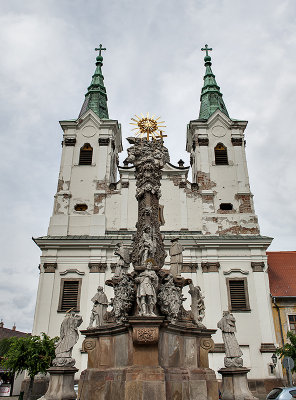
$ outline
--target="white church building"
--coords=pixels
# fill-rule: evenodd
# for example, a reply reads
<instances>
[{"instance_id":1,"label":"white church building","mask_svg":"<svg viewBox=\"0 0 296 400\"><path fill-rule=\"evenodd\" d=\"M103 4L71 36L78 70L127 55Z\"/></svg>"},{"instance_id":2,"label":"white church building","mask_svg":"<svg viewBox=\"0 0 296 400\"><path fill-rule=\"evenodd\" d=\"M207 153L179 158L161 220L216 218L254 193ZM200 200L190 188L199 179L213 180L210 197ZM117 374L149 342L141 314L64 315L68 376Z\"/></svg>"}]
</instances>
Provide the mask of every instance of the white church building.
<instances>
[{"instance_id":1,"label":"white church building","mask_svg":"<svg viewBox=\"0 0 296 400\"><path fill-rule=\"evenodd\" d=\"M230 310L236 318L237 338L243 352L244 366L251 369L247 377L256 389L272 383L281 373L279 368L271 369L271 358L276 343L270 301L266 251L272 239L261 235L250 188L246 158L244 133L248 122L230 118L211 68L211 57L207 54L205 58L205 72L199 116L188 123L184 145L190 156L190 166L185 166L181 160L177 166L167 163L163 171L159 215L167 253L173 236L178 238L184 249L182 275L192 279L194 284L201 287L206 307L204 325L215 330L224 310ZM107 96L102 73L103 58L100 53L96 60L96 69L86 95L80 114L77 119L61 121L63 140L60 169L52 216L50 221L47 235L33 239L41 250L40 275L34 323L33 334L44 332L53 337L59 335L59 329L66 311L72 307L83 316L82 330L88 327L92 306L91 299L95 294L98 285L102 285L109 300L113 297L113 289L105 285L105 280L112 276L118 257L113 254L117 243L130 244L137 219L137 206L134 168L126 164L118 166L118 155L123 149L121 127L119 121L108 119ZM213 338L216 347L210 355L210 367L216 371L224 365L224 348L221 333L218 329ZM82 335L73 352L79 373L86 368L87 354L82 352ZM190 309L189 295L184 291L184 296L188 298L184 308ZM169 268L169 255L165 267Z\"/></svg>"}]
</instances>

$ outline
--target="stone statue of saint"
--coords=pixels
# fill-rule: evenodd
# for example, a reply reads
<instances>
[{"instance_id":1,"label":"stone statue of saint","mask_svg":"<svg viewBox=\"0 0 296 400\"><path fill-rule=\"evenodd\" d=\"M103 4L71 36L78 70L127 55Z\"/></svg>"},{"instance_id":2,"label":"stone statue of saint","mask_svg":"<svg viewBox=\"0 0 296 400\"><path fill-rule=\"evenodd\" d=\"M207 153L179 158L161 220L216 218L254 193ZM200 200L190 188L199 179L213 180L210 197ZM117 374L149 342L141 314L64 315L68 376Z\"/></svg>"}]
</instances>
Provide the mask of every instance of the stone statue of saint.
<instances>
[{"instance_id":1,"label":"stone statue of saint","mask_svg":"<svg viewBox=\"0 0 296 400\"><path fill-rule=\"evenodd\" d=\"M114 254L119 256L119 259L116 266L114 276L117 278L121 278L123 274L126 274L128 270L130 263L130 253L128 248L124 247L122 243L118 243L117 242L116 247Z\"/></svg>"},{"instance_id":2,"label":"stone statue of saint","mask_svg":"<svg viewBox=\"0 0 296 400\"><path fill-rule=\"evenodd\" d=\"M205 314L205 311L204 296L202 296L201 289L199 286L194 286L191 282L189 285L189 293L191 296L191 310L195 321L198 325L203 326L202 322L204 318Z\"/></svg>"},{"instance_id":3,"label":"stone statue of saint","mask_svg":"<svg viewBox=\"0 0 296 400\"><path fill-rule=\"evenodd\" d=\"M142 272L135 278L135 282L138 284L137 289L137 302L139 309L139 315L146 316L156 316L154 312L154 307L156 303L156 290L158 283L158 278L154 270L152 270L152 261L147 261L146 269Z\"/></svg>"},{"instance_id":4,"label":"stone statue of saint","mask_svg":"<svg viewBox=\"0 0 296 400\"><path fill-rule=\"evenodd\" d=\"M154 258L156 248L156 244L154 239L153 236L153 232L149 226L145 226L142 235L139 245L140 246L139 251L141 262L143 266L149 258Z\"/></svg>"},{"instance_id":5,"label":"stone statue of saint","mask_svg":"<svg viewBox=\"0 0 296 400\"><path fill-rule=\"evenodd\" d=\"M218 322L217 326L222 332L222 337L224 342L225 348L225 353L226 357L224 359L224 363L225 367L243 367L242 352L235 336L236 329L234 316L228 311L224 311L222 319Z\"/></svg>"},{"instance_id":6,"label":"stone statue of saint","mask_svg":"<svg viewBox=\"0 0 296 400\"><path fill-rule=\"evenodd\" d=\"M106 313L108 305L108 300L103 290L103 287L99 286L98 285L97 292L95 295L91 300L94 304L92 310L89 324L88 329L91 329L94 321L95 321L95 327L103 326L104 322L104 317Z\"/></svg>"},{"instance_id":7,"label":"stone statue of saint","mask_svg":"<svg viewBox=\"0 0 296 400\"><path fill-rule=\"evenodd\" d=\"M83 320L81 316L76 314L72 311L67 312L63 321L60 328L60 338L56 344L55 353L55 358L53 361L53 366L68 366L66 367L74 366L76 360L72 358L72 350L74 346L78 340L79 336L78 330L77 328L82 324Z\"/></svg>"},{"instance_id":8,"label":"stone statue of saint","mask_svg":"<svg viewBox=\"0 0 296 400\"><path fill-rule=\"evenodd\" d=\"M183 260L183 254L182 256L183 249L182 245L178 242L179 238L173 238L171 241L171 246L169 252L171 258L170 259L170 272L174 277L179 276L181 276L181 271Z\"/></svg>"}]
</instances>

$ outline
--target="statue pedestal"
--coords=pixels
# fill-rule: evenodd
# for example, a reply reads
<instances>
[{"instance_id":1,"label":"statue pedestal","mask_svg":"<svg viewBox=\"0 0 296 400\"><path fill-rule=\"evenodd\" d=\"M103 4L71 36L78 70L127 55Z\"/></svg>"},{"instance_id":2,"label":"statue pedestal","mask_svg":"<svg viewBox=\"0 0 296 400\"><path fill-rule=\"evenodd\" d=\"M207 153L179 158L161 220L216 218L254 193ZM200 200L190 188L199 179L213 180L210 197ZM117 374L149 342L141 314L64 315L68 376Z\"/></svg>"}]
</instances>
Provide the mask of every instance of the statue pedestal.
<instances>
[{"instance_id":1,"label":"statue pedestal","mask_svg":"<svg viewBox=\"0 0 296 400\"><path fill-rule=\"evenodd\" d=\"M76 400L76 394L74 390L74 375L79 370L74 367L50 367L47 371L50 375L50 377L48 389L44 396L42 396L39 400Z\"/></svg>"},{"instance_id":2,"label":"statue pedestal","mask_svg":"<svg viewBox=\"0 0 296 400\"><path fill-rule=\"evenodd\" d=\"M203 399L218 400L218 384L214 372L208 366L208 352L213 346L211 335L216 331L198 328L190 323L169 324L160 317L130 317L126 324L118 325L112 324L82 332L86 337L83 344L83 349L88 352L88 367L81 375L79 385L80 400L170 400L176 398L180 400Z\"/></svg>"},{"instance_id":3,"label":"statue pedestal","mask_svg":"<svg viewBox=\"0 0 296 400\"><path fill-rule=\"evenodd\" d=\"M259 400L255 397L254 397L249 389L247 379L247 373L251 370L243 367L231 367L229 368L222 368L218 371L222 376L222 400Z\"/></svg>"}]
</instances>

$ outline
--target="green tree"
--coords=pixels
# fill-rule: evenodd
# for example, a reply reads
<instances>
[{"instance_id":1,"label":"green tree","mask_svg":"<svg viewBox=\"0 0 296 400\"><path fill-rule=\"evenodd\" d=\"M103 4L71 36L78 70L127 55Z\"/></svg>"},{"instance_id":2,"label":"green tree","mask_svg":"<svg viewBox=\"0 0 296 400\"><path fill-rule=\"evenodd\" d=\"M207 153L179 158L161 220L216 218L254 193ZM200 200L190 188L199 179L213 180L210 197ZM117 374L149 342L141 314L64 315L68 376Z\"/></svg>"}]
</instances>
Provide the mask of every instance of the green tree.
<instances>
[{"instance_id":1,"label":"green tree","mask_svg":"<svg viewBox=\"0 0 296 400\"><path fill-rule=\"evenodd\" d=\"M295 335L292 331L288 331L287 334L287 338L289 339L290 343L285 343L284 346L277 349L276 352L280 357L281 358L285 357L286 356L290 357L294 360L295 366L292 371L295 372L296 372L296 333Z\"/></svg>"},{"instance_id":2,"label":"green tree","mask_svg":"<svg viewBox=\"0 0 296 400\"><path fill-rule=\"evenodd\" d=\"M8 352L11 342L11 338L5 338L1 340L0 341L0 358L1 358Z\"/></svg>"},{"instance_id":3,"label":"green tree","mask_svg":"<svg viewBox=\"0 0 296 400\"><path fill-rule=\"evenodd\" d=\"M8 349L5 353L1 361L1 366L9 370L13 373L19 374L26 370L30 378L30 381L27 398L31 400L34 378L39 373L46 373L46 370L50 367L52 359L55 357L55 343L58 338L51 338L42 332L42 336L14 337L8 340L10 341Z\"/></svg>"}]
</instances>

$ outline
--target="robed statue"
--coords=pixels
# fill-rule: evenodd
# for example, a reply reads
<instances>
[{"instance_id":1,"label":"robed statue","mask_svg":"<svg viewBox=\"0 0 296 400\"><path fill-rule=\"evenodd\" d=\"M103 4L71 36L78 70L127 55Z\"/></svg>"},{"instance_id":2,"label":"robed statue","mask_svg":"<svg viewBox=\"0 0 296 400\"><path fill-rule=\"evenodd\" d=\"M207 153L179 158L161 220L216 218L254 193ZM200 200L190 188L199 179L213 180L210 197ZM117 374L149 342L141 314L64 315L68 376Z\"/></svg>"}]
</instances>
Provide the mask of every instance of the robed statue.
<instances>
[{"instance_id":1,"label":"robed statue","mask_svg":"<svg viewBox=\"0 0 296 400\"><path fill-rule=\"evenodd\" d=\"M95 322L95 327L98 327L104 324L104 317L106 313L108 305L108 300L106 295L103 290L103 287L99 286L98 285L97 292L95 295L91 300L93 302L93 306L91 314L90 321L88 328L89 329L91 329L93 325L94 320Z\"/></svg>"},{"instance_id":2,"label":"robed statue","mask_svg":"<svg viewBox=\"0 0 296 400\"><path fill-rule=\"evenodd\" d=\"M116 247L114 254L118 256L119 256L119 258L116 265L114 276L117 278L122 278L122 275L127 273L130 263L130 253L129 249L125 247L122 243L118 243L117 242Z\"/></svg>"},{"instance_id":3,"label":"robed statue","mask_svg":"<svg viewBox=\"0 0 296 400\"><path fill-rule=\"evenodd\" d=\"M174 277L179 276L181 276L181 272L183 261L183 249L182 245L178 242L179 238L173 238L171 241L171 246L169 250L170 258L170 272Z\"/></svg>"},{"instance_id":4,"label":"robed statue","mask_svg":"<svg viewBox=\"0 0 296 400\"><path fill-rule=\"evenodd\" d=\"M148 260L145 270L142 272L135 278L135 282L138 284L137 289L137 301L139 309L139 315L144 316L155 316L154 309L156 302L156 290L158 283L158 278L154 270L152 270L152 262Z\"/></svg>"},{"instance_id":5,"label":"robed statue","mask_svg":"<svg viewBox=\"0 0 296 400\"><path fill-rule=\"evenodd\" d=\"M77 342L79 337L78 327L82 324L83 320L81 316L72 311L71 311L66 313L66 314L60 328L60 338L56 344L55 353L55 358L52 362L53 366L74 366L76 360L72 358L72 350L74 346Z\"/></svg>"},{"instance_id":6,"label":"robed statue","mask_svg":"<svg viewBox=\"0 0 296 400\"><path fill-rule=\"evenodd\" d=\"M234 366L239 367L243 365L243 361L241 357L242 356L242 352L238 344L237 340L235 336L236 329L235 320L234 316L228 311L224 311L222 319L218 322L217 326L222 332L222 336L225 347L225 356L224 361L225 367L232 367Z\"/></svg>"},{"instance_id":7,"label":"robed statue","mask_svg":"<svg viewBox=\"0 0 296 400\"><path fill-rule=\"evenodd\" d=\"M192 282L189 285L189 293L191 296L191 310L194 317L194 320L198 326L203 326L202 322L205 316L205 311L204 296L202 295L201 288L198 286L194 286Z\"/></svg>"}]
</instances>

